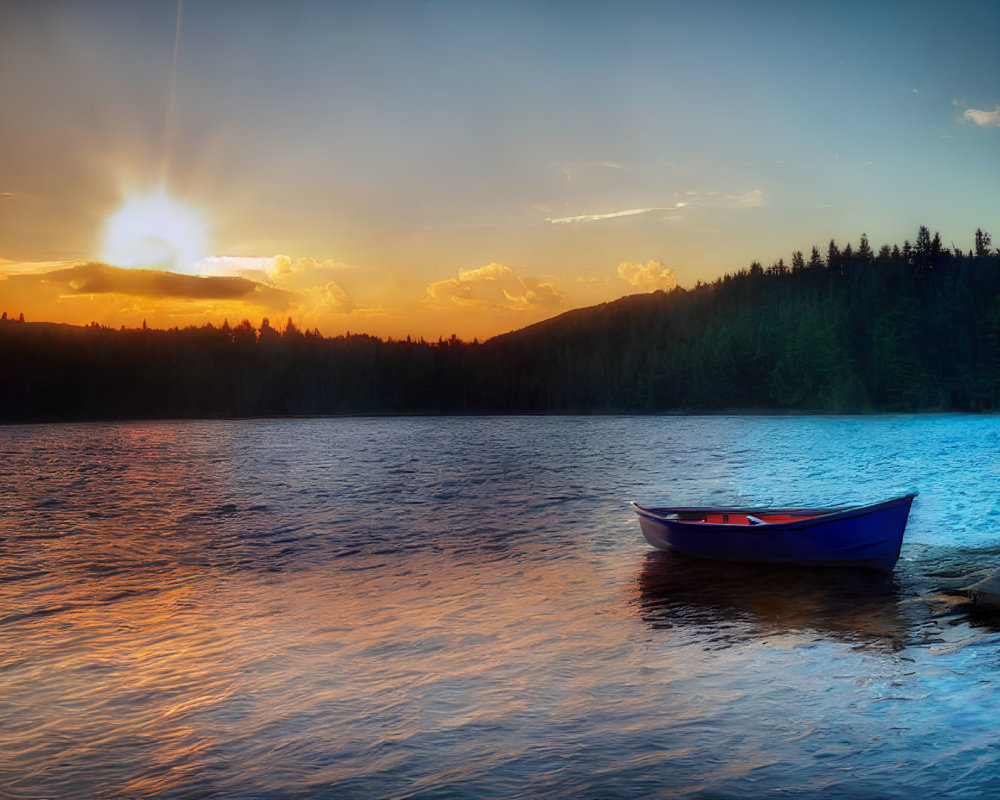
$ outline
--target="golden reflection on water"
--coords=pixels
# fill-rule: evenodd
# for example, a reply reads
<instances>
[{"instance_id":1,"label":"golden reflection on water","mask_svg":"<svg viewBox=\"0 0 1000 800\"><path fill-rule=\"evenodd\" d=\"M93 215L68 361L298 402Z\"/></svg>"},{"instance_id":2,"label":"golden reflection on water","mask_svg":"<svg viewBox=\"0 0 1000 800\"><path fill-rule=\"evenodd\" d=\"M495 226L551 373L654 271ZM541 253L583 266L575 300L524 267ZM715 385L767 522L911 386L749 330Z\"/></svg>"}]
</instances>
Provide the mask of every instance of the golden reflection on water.
<instances>
[{"instance_id":1,"label":"golden reflection on water","mask_svg":"<svg viewBox=\"0 0 1000 800\"><path fill-rule=\"evenodd\" d=\"M358 556L346 567L337 564L275 573L227 573L177 559L167 564L162 555L148 567L101 574L60 587L58 608L39 609L0 628L7 722L17 716L25 723L0 734L0 745L10 754L18 788L60 778L46 767L24 768L60 759L79 774L94 770L92 787L109 796L148 795L210 782L214 790L236 790L241 779L275 790L293 780L282 767L286 757L295 762L299 737L323 738L332 753L354 753L307 771L312 781L340 780L390 768L405 757L393 751L392 742L417 742L428 729L461 738L464 732L509 728L511 718L543 716L570 721L587 715L600 698L603 679L580 670L581 659L592 659L607 647L608 626L630 627L631 609L592 592L609 576L587 561L546 561L524 551L513 558L471 550L467 554L433 553ZM239 775L212 776L212 764L235 759L248 766ZM531 745L505 734L502 745L512 759ZM500 742L487 737L487 748L495 759ZM39 546L58 550L64 544L53 539ZM469 739L468 753L471 769L477 749ZM103 562L105 553L98 547L90 561Z\"/></svg>"}]
</instances>

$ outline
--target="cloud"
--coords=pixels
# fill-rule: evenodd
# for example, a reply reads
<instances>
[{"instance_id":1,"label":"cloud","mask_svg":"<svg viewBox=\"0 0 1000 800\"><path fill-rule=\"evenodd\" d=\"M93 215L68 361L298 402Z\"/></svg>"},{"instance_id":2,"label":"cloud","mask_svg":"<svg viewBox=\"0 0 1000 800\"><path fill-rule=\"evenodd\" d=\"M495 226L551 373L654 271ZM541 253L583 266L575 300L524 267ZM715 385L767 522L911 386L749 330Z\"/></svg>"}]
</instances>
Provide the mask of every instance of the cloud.
<instances>
[{"instance_id":1,"label":"cloud","mask_svg":"<svg viewBox=\"0 0 1000 800\"><path fill-rule=\"evenodd\" d=\"M195 276L155 270L118 268L99 262L89 262L46 276L51 281L64 281L68 292L79 294L113 294L198 300L240 300L270 307L282 308L287 306L287 293L241 277L221 276Z\"/></svg>"},{"instance_id":2,"label":"cloud","mask_svg":"<svg viewBox=\"0 0 1000 800\"><path fill-rule=\"evenodd\" d=\"M689 191L685 193L686 201L667 206L635 208L599 214L591 214L545 219L549 224L565 224L600 221L609 219L646 214L654 212L675 212L690 207L754 208L766 206L763 190L754 189L741 195L723 194L712 191ZM676 213L663 218L668 221L676 221Z\"/></svg>"},{"instance_id":3,"label":"cloud","mask_svg":"<svg viewBox=\"0 0 1000 800\"><path fill-rule=\"evenodd\" d=\"M980 127L1000 127L1000 105L997 105L994 111L989 111L970 108L965 110L959 122L971 122Z\"/></svg>"},{"instance_id":4,"label":"cloud","mask_svg":"<svg viewBox=\"0 0 1000 800\"><path fill-rule=\"evenodd\" d=\"M645 265L637 262L623 262L619 264L617 270L618 276L629 283L641 292L650 292L658 290L669 290L677 286L676 271L665 267L659 260L650 260Z\"/></svg>"},{"instance_id":5,"label":"cloud","mask_svg":"<svg viewBox=\"0 0 1000 800\"><path fill-rule=\"evenodd\" d=\"M631 170L625 165L617 162L605 161L562 161L560 162L554 162L548 167L557 168L564 174L567 181L573 181L575 175L579 172L592 168L597 168L617 170L627 172Z\"/></svg>"},{"instance_id":6,"label":"cloud","mask_svg":"<svg viewBox=\"0 0 1000 800\"><path fill-rule=\"evenodd\" d=\"M304 313L333 314L344 314L355 310L356 306L351 297L341 284L340 277L354 268L331 259L320 260L309 257L293 260L284 254L273 257L273 266L267 275L265 282L282 290L293 292L299 297L299 304Z\"/></svg>"},{"instance_id":7,"label":"cloud","mask_svg":"<svg viewBox=\"0 0 1000 800\"><path fill-rule=\"evenodd\" d=\"M63 269L76 263L72 261L16 261L0 257L0 281L11 275L30 274L38 274Z\"/></svg>"},{"instance_id":8,"label":"cloud","mask_svg":"<svg viewBox=\"0 0 1000 800\"><path fill-rule=\"evenodd\" d=\"M679 202L672 206L664 207L654 207L631 209L620 211L601 214L580 215L561 218L547 218L546 221L552 224L565 224L569 223L597 221L621 217L639 215L657 211L671 211L684 207L687 203Z\"/></svg>"},{"instance_id":9,"label":"cloud","mask_svg":"<svg viewBox=\"0 0 1000 800\"><path fill-rule=\"evenodd\" d=\"M261 281L274 269L274 258L264 257L223 256L209 256L192 265L192 273L198 275L227 276L238 276L247 277L252 280Z\"/></svg>"},{"instance_id":10,"label":"cloud","mask_svg":"<svg viewBox=\"0 0 1000 800\"><path fill-rule=\"evenodd\" d=\"M199 272L248 280L263 287L288 294L297 309L305 313L318 312L345 313L355 308L352 299L336 279L354 268L331 259L321 260L307 257L294 260L290 256L280 254L272 257L213 256L205 259L197 265Z\"/></svg>"},{"instance_id":11,"label":"cloud","mask_svg":"<svg viewBox=\"0 0 1000 800\"><path fill-rule=\"evenodd\" d=\"M346 313L352 311L354 306L346 292L340 285L335 282L329 282L320 290L321 307L325 310L335 313Z\"/></svg>"},{"instance_id":12,"label":"cloud","mask_svg":"<svg viewBox=\"0 0 1000 800\"><path fill-rule=\"evenodd\" d=\"M754 189L742 194L725 194L715 191L689 191L685 194L691 206L725 208L749 208L762 207L766 205L764 193L761 189Z\"/></svg>"},{"instance_id":13,"label":"cloud","mask_svg":"<svg viewBox=\"0 0 1000 800\"><path fill-rule=\"evenodd\" d=\"M755 189L742 195L727 195L726 197L738 207L748 208L753 207L762 207L765 205L763 191L759 189Z\"/></svg>"},{"instance_id":14,"label":"cloud","mask_svg":"<svg viewBox=\"0 0 1000 800\"><path fill-rule=\"evenodd\" d=\"M536 309L555 308L563 304L565 297L553 284L519 276L515 270L508 266L494 262L482 267L459 271L457 279L449 279L429 284L426 290L428 303L435 306L455 306L488 310L527 311Z\"/></svg>"},{"instance_id":15,"label":"cloud","mask_svg":"<svg viewBox=\"0 0 1000 800\"><path fill-rule=\"evenodd\" d=\"M119 268L101 262L91 261L64 267L28 273L8 273L7 281L28 286L35 285L39 290L54 291L62 295L120 295L149 298L167 298L183 300L237 300L279 310L289 307L289 297L287 292L240 277L204 277L153 270Z\"/></svg>"},{"instance_id":16,"label":"cloud","mask_svg":"<svg viewBox=\"0 0 1000 800\"><path fill-rule=\"evenodd\" d=\"M224 275L248 277L252 280L274 283L292 283L299 287L318 286L330 280L333 275L346 273L355 269L349 265L330 259L321 260L309 257L293 260L290 256L280 254L270 257L223 256L209 256L194 264L195 274L208 275Z\"/></svg>"},{"instance_id":17,"label":"cloud","mask_svg":"<svg viewBox=\"0 0 1000 800\"><path fill-rule=\"evenodd\" d=\"M356 310L366 311L371 309L357 309L353 301L344 288L332 280L324 285L298 290L294 295L293 312L304 320L320 320L331 314L336 315L348 314Z\"/></svg>"},{"instance_id":18,"label":"cloud","mask_svg":"<svg viewBox=\"0 0 1000 800\"><path fill-rule=\"evenodd\" d=\"M340 283L346 274L356 272L355 268L332 259L317 260L308 256L294 261L289 256L279 255L273 258L273 267L267 274L265 282L278 288L296 292L301 292L321 297L323 306L332 308L330 298L337 298L333 305L340 309L346 311L354 308L354 303Z\"/></svg>"}]
</instances>

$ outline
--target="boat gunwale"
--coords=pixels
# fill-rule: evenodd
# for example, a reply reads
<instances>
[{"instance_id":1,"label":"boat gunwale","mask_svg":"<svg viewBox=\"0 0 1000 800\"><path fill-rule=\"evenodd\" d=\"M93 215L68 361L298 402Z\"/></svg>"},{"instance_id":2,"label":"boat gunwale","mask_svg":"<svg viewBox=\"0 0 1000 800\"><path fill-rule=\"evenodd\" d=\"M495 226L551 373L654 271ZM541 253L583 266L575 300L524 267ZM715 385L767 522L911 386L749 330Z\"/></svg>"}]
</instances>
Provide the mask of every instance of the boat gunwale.
<instances>
[{"instance_id":1,"label":"boat gunwale","mask_svg":"<svg viewBox=\"0 0 1000 800\"><path fill-rule=\"evenodd\" d=\"M904 502L911 504L918 493L914 492L874 504L830 509L781 508L742 508L698 507L650 508L631 501L631 505L638 515L661 524L690 526L697 528L709 527L762 533L769 529L780 528L787 530L796 530L834 521L852 519L881 511ZM697 520L672 519L666 515L680 513L700 513L698 512L732 514L815 514L806 518L792 521L781 521L753 523L725 522L712 522Z\"/></svg>"}]
</instances>

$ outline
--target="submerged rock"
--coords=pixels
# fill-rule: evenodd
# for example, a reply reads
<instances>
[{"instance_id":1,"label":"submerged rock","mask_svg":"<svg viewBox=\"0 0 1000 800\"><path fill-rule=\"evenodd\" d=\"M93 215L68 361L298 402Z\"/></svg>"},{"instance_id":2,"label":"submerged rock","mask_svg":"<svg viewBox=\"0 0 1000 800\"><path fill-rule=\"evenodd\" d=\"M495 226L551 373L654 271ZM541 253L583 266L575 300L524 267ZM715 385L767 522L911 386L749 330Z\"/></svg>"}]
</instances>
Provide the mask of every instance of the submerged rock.
<instances>
[{"instance_id":1,"label":"submerged rock","mask_svg":"<svg viewBox=\"0 0 1000 800\"><path fill-rule=\"evenodd\" d=\"M961 590L972 602L977 609L1000 612L1000 573L997 573L966 587Z\"/></svg>"}]
</instances>

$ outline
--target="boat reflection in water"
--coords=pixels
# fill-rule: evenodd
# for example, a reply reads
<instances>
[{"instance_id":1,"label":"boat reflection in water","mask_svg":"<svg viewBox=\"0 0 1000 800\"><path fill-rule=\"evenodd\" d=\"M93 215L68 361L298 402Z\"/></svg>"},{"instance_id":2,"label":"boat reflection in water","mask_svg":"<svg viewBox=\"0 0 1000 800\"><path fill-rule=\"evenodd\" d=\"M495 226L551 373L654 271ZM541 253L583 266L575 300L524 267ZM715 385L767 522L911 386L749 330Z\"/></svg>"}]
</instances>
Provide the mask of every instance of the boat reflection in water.
<instances>
[{"instance_id":1,"label":"boat reflection in water","mask_svg":"<svg viewBox=\"0 0 1000 800\"><path fill-rule=\"evenodd\" d=\"M811 633L822 639L832 637L855 645L895 651L902 649L907 638L907 619L900 607L902 597L891 576L867 570L828 568L809 568L706 561L669 551L648 551L638 578L636 604L643 619L652 628L702 629L711 633L713 642L743 640L792 633Z\"/></svg>"}]
</instances>

